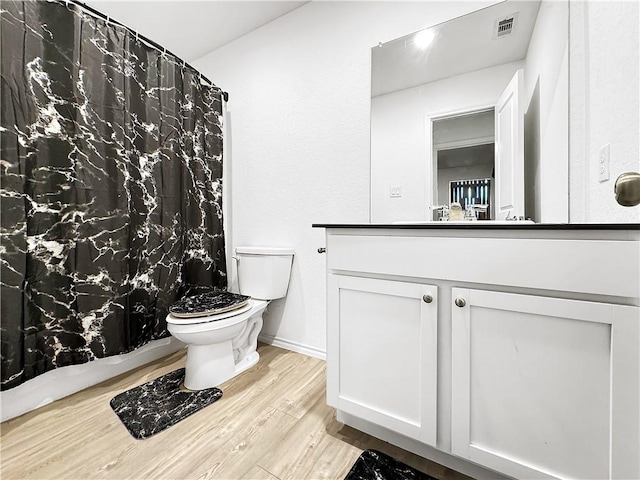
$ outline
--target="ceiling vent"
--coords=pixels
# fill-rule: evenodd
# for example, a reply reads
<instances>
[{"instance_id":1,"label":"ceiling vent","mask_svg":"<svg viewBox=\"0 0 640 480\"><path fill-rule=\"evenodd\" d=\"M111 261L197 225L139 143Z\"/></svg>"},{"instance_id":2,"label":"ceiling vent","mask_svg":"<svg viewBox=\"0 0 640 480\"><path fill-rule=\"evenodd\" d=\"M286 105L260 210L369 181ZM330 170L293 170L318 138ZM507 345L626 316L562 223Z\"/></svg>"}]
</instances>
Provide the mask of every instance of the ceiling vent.
<instances>
[{"instance_id":1,"label":"ceiling vent","mask_svg":"<svg viewBox=\"0 0 640 480\"><path fill-rule=\"evenodd\" d=\"M513 33L515 28L518 14L514 12L514 14L503 17L497 19L495 23L494 38L499 38L507 36Z\"/></svg>"}]
</instances>

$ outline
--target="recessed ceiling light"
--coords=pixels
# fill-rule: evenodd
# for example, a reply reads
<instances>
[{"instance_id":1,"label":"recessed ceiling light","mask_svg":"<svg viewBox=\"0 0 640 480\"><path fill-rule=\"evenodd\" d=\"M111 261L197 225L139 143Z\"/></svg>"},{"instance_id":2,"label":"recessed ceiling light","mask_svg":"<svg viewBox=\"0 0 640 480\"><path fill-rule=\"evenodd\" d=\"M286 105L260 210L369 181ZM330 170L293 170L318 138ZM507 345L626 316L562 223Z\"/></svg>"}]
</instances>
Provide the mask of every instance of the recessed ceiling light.
<instances>
[{"instance_id":1,"label":"recessed ceiling light","mask_svg":"<svg viewBox=\"0 0 640 480\"><path fill-rule=\"evenodd\" d=\"M419 32L415 34L413 42L415 46L421 49L426 49L433 41L435 36L432 30L424 30Z\"/></svg>"}]
</instances>

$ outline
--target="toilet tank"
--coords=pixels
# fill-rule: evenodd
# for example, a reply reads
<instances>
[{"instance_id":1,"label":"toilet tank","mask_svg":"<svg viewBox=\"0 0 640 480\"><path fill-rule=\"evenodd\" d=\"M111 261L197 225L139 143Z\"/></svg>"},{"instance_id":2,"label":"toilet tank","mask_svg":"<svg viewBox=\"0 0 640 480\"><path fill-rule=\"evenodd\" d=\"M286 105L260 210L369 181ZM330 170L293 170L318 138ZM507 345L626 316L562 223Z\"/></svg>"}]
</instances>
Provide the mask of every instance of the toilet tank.
<instances>
[{"instance_id":1,"label":"toilet tank","mask_svg":"<svg viewBox=\"0 0 640 480\"><path fill-rule=\"evenodd\" d=\"M292 248L274 247L264 247L247 246L236 248L239 289L241 294L250 296L257 299L270 300L284 297L287 291L294 252Z\"/></svg>"}]
</instances>

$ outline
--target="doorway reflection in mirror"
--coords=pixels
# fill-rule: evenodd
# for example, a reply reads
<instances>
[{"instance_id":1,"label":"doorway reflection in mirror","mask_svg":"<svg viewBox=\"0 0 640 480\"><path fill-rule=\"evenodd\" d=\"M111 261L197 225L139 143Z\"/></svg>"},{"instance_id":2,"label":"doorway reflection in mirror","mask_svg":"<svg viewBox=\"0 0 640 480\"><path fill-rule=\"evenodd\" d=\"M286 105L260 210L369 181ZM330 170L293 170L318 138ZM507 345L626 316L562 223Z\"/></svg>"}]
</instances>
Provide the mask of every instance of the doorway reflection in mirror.
<instances>
[{"instance_id":1,"label":"doorway reflection in mirror","mask_svg":"<svg viewBox=\"0 0 640 480\"><path fill-rule=\"evenodd\" d=\"M453 202L459 202L464 210L469 202L489 205L489 210L478 217L483 220L488 219L495 219L495 212L490 208L494 205L493 192L489 183L482 190L489 194L485 197L480 195L463 195L461 189L464 182L479 179L490 179L494 177L494 154L495 148L494 109L489 109L440 118L431 123L431 132L426 132L431 138L433 165L433 180L434 190L433 201L439 205L449 205Z\"/></svg>"}]
</instances>

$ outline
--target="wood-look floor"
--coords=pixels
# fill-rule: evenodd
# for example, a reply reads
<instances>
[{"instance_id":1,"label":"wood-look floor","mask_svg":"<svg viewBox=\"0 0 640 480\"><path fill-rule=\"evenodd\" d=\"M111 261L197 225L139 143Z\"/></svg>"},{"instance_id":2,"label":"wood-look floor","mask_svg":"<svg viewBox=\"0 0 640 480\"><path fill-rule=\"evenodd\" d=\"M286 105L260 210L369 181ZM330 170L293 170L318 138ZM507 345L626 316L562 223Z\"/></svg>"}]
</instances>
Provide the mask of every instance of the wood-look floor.
<instances>
[{"instance_id":1,"label":"wood-look floor","mask_svg":"<svg viewBox=\"0 0 640 480\"><path fill-rule=\"evenodd\" d=\"M323 361L267 345L259 345L260 361L255 367L222 385L223 397L215 403L164 431L144 440L135 440L128 432L109 406L110 399L119 393L181 367L186 363L184 350L1 424L0 462L2 479L196 479L342 479L363 449L375 448L440 479L463 479L467 477L336 422L334 410L325 404L325 366Z\"/></svg>"}]
</instances>

